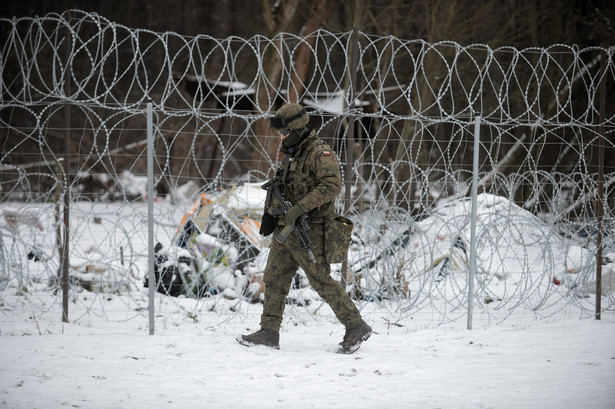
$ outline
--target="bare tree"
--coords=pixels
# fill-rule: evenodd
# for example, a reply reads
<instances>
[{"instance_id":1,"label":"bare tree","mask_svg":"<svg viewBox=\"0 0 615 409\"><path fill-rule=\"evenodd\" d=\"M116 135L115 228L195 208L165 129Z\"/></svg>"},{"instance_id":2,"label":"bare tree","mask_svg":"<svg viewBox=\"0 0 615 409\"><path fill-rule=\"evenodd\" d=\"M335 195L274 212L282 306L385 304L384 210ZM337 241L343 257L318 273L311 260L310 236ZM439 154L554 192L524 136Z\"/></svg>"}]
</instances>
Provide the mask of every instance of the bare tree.
<instances>
[{"instance_id":1,"label":"bare tree","mask_svg":"<svg viewBox=\"0 0 615 409\"><path fill-rule=\"evenodd\" d=\"M331 1L321 0L309 3L304 0L278 0L274 2L270 0L263 0L263 19L266 25L269 37L277 36L277 41L283 42L283 37L278 34L291 31L296 21L301 19L300 11L305 4L311 5L307 19L300 24L299 36L305 36L292 57L293 61L283 61L282 44L277 47L269 47L263 58L263 73L258 82L256 99L258 108L262 110L274 107L276 102L271 100L271 95L276 95L283 84L280 84L283 63L293 64L288 102L299 102L303 93L305 80L311 67L313 55L312 51L315 37L308 35L322 26L322 21L327 19L333 9ZM279 141L275 135L269 135L270 131L266 120L260 119L254 123L257 147L254 152L253 157L254 169L267 173L273 169L273 162L276 157L279 146ZM271 161L263 161L263 152Z\"/></svg>"}]
</instances>

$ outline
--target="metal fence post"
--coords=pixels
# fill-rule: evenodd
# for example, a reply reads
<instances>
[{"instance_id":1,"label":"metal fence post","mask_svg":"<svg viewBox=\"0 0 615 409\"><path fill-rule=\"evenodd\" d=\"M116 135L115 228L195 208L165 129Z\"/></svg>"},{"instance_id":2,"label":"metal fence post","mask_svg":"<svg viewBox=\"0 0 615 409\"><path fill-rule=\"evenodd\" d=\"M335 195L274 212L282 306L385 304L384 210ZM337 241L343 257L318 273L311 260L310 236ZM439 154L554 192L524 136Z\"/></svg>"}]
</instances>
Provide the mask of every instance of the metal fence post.
<instances>
[{"instance_id":1,"label":"metal fence post","mask_svg":"<svg viewBox=\"0 0 615 409\"><path fill-rule=\"evenodd\" d=\"M150 99L147 104L147 175L148 181L147 185L148 207L148 271L149 325L149 334L154 336L155 330L155 318L154 303L156 282L154 272L154 257L153 216L153 151L154 147L153 140L153 122L152 103Z\"/></svg>"},{"instance_id":2,"label":"metal fence post","mask_svg":"<svg viewBox=\"0 0 615 409\"><path fill-rule=\"evenodd\" d=\"M480 143L480 114L475 114L474 141L473 166L472 178L471 204L471 227L470 250L470 266L468 280L468 306L467 329L472 329L473 304L474 292L474 277L476 269L476 254L477 250L476 235L477 203L478 181L479 141Z\"/></svg>"},{"instance_id":3,"label":"metal fence post","mask_svg":"<svg viewBox=\"0 0 615 409\"><path fill-rule=\"evenodd\" d=\"M70 232L70 194L71 184L70 171L71 131L71 117L70 104L68 100L71 93L70 74L71 43L72 37L70 28L66 27L64 39L65 45L64 95L66 100L64 108L64 120L66 128L64 143L64 174L63 229L62 260L62 275L61 279L62 295L62 322L68 323L69 301L69 293L70 289L69 278L69 260L70 254L69 250ZM71 18L71 12L69 11L66 19L70 24Z\"/></svg>"},{"instance_id":4,"label":"metal fence post","mask_svg":"<svg viewBox=\"0 0 615 409\"><path fill-rule=\"evenodd\" d=\"M344 199L344 211L349 212L351 202L352 172L354 161L354 144L355 140L354 136L355 130L355 112L353 112L355 108L356 90L359 50L358 29L354 28L352 32L350 44L352 44L351 53L351 63L349 68L350 86L348 111L349 115L345 145L346 152L345 177L344 184L345 188ZM346 258L342 264L341 282L345 287L348 283L355 285L355 279L354 274L348 269L348 261Z\"/></svg>"},{"instance_id":5,"label":"metal fence post","mask_svg":"<svg viewBox=\"0 0 615 409\"><path fill-rule=\"evenodd\" d=\"M600 106L599 129L599 137L595 140L599 142L598 149L598 191L596 201L597 233L596 243L597 247L596 260L596 287L595 310L595 319L600 321L601 317L602 277L603 248L603 234L602 236L605 197L604 184L604 171L606 135L605 129L606 87L607 61L609 57L607 51L601 55L601 74L599 89Z\"/></svg>"}]
</instances>

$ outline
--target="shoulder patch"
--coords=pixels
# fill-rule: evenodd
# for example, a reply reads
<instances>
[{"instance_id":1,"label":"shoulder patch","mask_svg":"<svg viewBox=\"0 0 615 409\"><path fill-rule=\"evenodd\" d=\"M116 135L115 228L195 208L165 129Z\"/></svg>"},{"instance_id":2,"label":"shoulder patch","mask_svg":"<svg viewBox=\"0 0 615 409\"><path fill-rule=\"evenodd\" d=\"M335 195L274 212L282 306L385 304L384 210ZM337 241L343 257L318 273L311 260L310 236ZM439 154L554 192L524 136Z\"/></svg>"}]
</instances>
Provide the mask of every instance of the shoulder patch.
<instances>
[{"instance_id":1,"label":"shoulder patch","mask_svg":"<svg viewBox=\"0 0 615 409\"><path fill-rule=\"evenodd\" d=\"M322 152L323 156L330 156L331 154L329 150L325 150Z\"/></svg>"}]
</instances>

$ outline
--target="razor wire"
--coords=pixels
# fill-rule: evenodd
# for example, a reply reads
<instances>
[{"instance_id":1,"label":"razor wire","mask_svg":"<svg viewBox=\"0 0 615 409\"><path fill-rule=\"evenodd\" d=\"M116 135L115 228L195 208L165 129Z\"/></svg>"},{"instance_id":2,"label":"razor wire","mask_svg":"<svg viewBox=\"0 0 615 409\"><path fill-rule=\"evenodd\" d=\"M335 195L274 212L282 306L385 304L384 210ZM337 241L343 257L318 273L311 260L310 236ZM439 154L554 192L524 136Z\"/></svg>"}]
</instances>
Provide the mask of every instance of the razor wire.
<instances>
[{"instance_id":1,"label":"razor wire","mask_svg":"<svg viewBox=\"0 0 615 409\"><path fill-rule=\"evenodd\" d=\"M344 188L336 207L356 223L347 266L334 265L334 275L347 280L347 288L364 310L384 309L389 322L403 322L422 314L438 324L463 318L468 298L469 202L474 115L481 116L479 183L477 313L494 322L522 313L546 318L563 311L572 316L592 315L591 283L596 271L597 202L604 208L601 232L607 262L615 255L614 235L615 171L611 161L604 170L604 195L598 196L599 177L595 159L599 145L613 155L613 112L600 119L600 82L613 89L613 47L579 48L565 44L526 49L400 39L395 37L318 31L304 37L283 32L273 37L195 37L124 27L93 13L75 10L41 17L0 20L2 72L0 186L2 212L0 270L3 305L15 308L25 296L38 309L31 314L41 317L58 306L60 204L65 194L71 194L71 296L80 322L113 320L145 321L143 279L147 274L145 187L145 106L150 100L154 107L156 213L156 237L166 252L162 262L175 269L184 289L206 274L210 284L184 298L160 296L187 311L229 309L240 315L255 298L267 240L246 244L244 221L258 221L263 205L235 194L270 178L279 159L278 140L266 121L283 103L296 101L307 107L311 125L336 153L343 169ZM177 249L188 211L200 196L210 202L197 237ZM308 310L320 312L322 305L299 275L289 299ZM304 78L297 78L297 57L306 52L312 62ZM614 311L615 295L607 290L602 303L604 311ZM67 159L63 140L70 131L71 142ZM605 263L604 273L613 275L613 263ZM70 173L65 174L62 160L70 160Z\"/></svg>"}]
</instances>

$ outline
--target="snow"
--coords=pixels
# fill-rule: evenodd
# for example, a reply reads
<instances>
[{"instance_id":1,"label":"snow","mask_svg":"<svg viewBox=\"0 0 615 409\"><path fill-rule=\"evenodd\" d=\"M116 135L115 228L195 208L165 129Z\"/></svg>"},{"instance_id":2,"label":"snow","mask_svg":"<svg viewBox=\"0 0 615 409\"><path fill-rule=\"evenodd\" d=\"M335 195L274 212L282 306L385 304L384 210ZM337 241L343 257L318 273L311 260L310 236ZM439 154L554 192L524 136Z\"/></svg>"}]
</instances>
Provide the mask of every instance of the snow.
<instances>
[{"instance_id":1,"label":"snow","mask_svg":"<svg viewBox=\"0 0 615 409\"><path fill-rule=\"evenodd\" d=\"M307 106L313 107L320 111L338 114L344 113L346 108L345 103L345 94L343 90L340 90L329 93L323 93L312 95L303 99L302 103ZM367 101L362 101L358 99L355 99L355 107L367 106L371 103Z\"/></svg>"},{"instance_id":2,"label":"snow","mask_svg":"<svg viewBox=\"0 0 615 409\"><path fill-rule=\"evenodd\" d=\"M589 316L594 298L577 296L570 291L591 292L592 251L554 232L534 216L503 199L486 195L478 202L478 263L483 292L480 297L496 300L475 305L472 330L466 327L463 292L468 258L455 243L458 237L467 245L469 241L468 201L457 201L438 207L431 216L416 222L406 240L397 240L409 226L389 224L389 234L380 235L376 216L367 224L354 223L366 246L362 254L355 244L351 257L356 266L364 267L373 255L385 255L370 271L384 274L391 263L409 260L404 272L414 300L383 302L356 301L374 333L353 356L334 353L343 336L343 329L330 310L309 287L293 290L294 304L288 304L281 332L281 350L240 346L233 337L257 330L263 305L237 297L249 282L245 275L219 274L233 285L216 296L199 299L155 295L155 335L148 335L148 289L141 287L147 267L145 204L75 203L70 211L74 276L95 282L98 293L74 288L70 295L69 323L61 323L61 295L54 295L45 281L57 272L52 204L2 203L0 207L38 215L45 232L26 222L17 226L19 235L2 235L4 262L11 266L0 290L0 408L236 408L546 408L615 408L615 313L612 307L613 263L604 267L607 286L601 321ZM216 205L228 209L228 215L261 212L264 194L259 184L245 184L215 196ZM162 201L155 204L155 239L169 245L186 208ZM449 257L448 276L438 283L433 274L445 270L433 261ZM33 243L42 256L38 263L21 257ZM258 273L267 255L265 250L247 269ZM553 286L554 276L579 287ZM201 244L214 245L217 239L202 234ZM136 179L126 178L127 183L140 184Z\"/></svg>"},{"instance_id":3,"label":"snow","mask_svg":"<svg viewBox=\"0 0 615 409\"><path fill-rule=\"evenodd\" d=\"M0 406L4 408L150 408L154 407L207 408L253 407L258 408L482 408L615 408L615 319L612 314L603 320L536 321L469 330L458 325L431 328L390 326L376 315L368 315L375 332L354 355L340 355L333 352L344 334L340 325L321 317L296 323L285 320L281 334L281 350L258 347L247 348L234 341L234 335L257 329L260 310L257 304L242 317L202 310L197 320L180 318L181 308L156 318L164 333L149 336L146 329L128 329L121 324L111 323L88 328L80 325L58 323L46 328L44 335L28 332L0 335Z\"/></svg>"}]
</instances>

